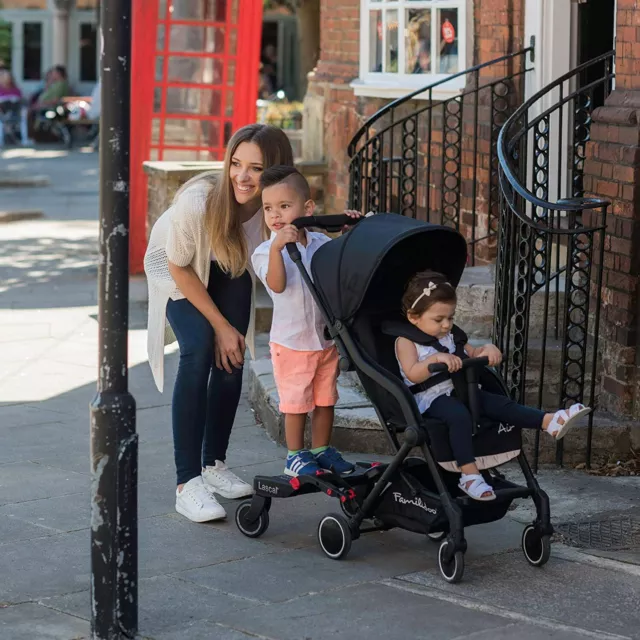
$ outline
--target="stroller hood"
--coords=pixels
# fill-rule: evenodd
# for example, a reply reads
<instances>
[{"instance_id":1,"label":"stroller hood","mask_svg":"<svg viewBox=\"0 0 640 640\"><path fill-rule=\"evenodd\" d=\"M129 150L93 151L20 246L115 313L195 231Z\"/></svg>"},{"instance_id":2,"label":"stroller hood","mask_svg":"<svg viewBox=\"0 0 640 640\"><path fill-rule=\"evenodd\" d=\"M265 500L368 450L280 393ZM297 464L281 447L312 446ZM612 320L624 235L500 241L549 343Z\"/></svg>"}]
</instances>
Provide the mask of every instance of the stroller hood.
<instances>
[{"instance_id":1,"label":"stroller hood","mask_svg":"<svg viewBox=\"0 0 640 640\"><path fill-rule=\"evenodd\" d=\"M313 281L324 303L335 321L350 322L359 310L367 293L376 299L376 306L387 304L397 307L407 282L414 273L428 269L437 271L446 275L453 286L457 286L467 261L467 248L465 239L456 230L412 219L396 214L378 214L365 219L344 235L322 246L314 255L311 266Z\"/></svg>"}]
</instances>

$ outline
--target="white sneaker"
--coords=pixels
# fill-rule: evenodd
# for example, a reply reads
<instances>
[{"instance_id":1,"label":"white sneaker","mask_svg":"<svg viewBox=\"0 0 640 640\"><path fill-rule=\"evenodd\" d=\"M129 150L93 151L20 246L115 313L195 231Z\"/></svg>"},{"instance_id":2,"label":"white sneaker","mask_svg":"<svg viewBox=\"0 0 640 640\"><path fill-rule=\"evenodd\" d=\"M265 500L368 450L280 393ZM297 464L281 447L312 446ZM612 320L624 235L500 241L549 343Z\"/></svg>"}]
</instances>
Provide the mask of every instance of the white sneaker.
<instances>
[{"instance_id":1,"label":"white sneaker","mask_svg":"<svg viewBox=\"0 0 640 640\"><path fill-rule=\"evenodd\" d=\"M205 485L201 475L191 480L184 485L182 491L176 490L176 511L187 518L194 522L204 522L215 520L224 519L227 515L225 511Z\"/></svg>"},{"instance_id":2,"label":"white sneaker","mask_svg":"<svg viewBox=\"0 0 640 640\"><path fill-rule=\"evenodd\" d=\"M202 477L206 486L211 490L228 499L236 499L249 496L254 493L253 488L235 474L222 462L217 460L215 466L208 466L202 469Z\"/></svg>"}]
</instances>

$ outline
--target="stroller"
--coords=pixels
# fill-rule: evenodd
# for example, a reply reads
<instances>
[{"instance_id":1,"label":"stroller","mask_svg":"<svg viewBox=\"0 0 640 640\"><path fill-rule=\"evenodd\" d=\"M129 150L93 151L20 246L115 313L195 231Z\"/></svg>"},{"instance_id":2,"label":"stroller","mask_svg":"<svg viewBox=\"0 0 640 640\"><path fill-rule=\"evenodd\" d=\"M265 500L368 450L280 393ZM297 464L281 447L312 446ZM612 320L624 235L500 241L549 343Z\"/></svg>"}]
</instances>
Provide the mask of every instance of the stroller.
<instances>
[{"instance_id":1,"label":"stroller","mask_svg":"<svg viewBox=\"0 0 640 640\"><path fill-rule=\"evenodd\" d=\"M537 519L523 530L522 547L527 562L540 567L549 560L551 527L548 496L541 490L522 450L521 429L514 425L479 423L477 386L494 393L508 394L504 383L485 358L463 359L462 380L454 383L463 394L477 426L473 436L476 461L486 481L495 489L496 500L481 503L466 496L458 487L458 475L445 424L422 417L410 389L402 382L394 351L396 336L408 335L412 326L401 314L400 303L406 281L417 271L431 269L446 274L452 286L457 286L467 261L466 241L457 231L393 214L380 214L355 221L347 216L323 216L302 218L293 222L298 228L311 227L338 230L346 223L356 224L350 232L320 247L311 261L312 280L302 263L295 243L286 247L326 319L327 331L338 347L341 371L355 370L396 453L390 463L356 463L356 471L346 477L324 470L313 476L255 476L253 497L239 504L235 518L239 530L248 537L258 537L268 529L272 498L286 498L320 491L339 499L342 513L330 513L321 518L316 536L326 556L337 560L346 557L353 541L364 533L397 527L425 535L439 543L438 560L441 576L451 584L462 579L466 547L464 527L502 519L514 499L530 497L536 506ZM515 458L519 463L527 486L520 486L508 481L495 467ZM435 363L431 372L442 371L443 365ZM408 455L417 446L422 457Z\"/></svg>"}]
</instances>

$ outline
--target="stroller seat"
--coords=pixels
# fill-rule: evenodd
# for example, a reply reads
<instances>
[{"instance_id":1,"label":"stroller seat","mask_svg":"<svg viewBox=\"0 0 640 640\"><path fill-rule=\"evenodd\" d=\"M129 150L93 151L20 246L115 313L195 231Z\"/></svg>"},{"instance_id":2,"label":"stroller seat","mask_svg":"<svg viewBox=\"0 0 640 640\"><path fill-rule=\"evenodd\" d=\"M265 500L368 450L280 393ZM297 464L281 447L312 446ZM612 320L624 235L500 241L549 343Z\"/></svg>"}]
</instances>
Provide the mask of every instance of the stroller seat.
<instances>
[{"instance_id":1,"label":"stroller seat","mask_svg":"<svg viewBox=\"0 0 640 640\"><path fill-rule=\"evenodd\" d=\"M517 426L494 422L482 416L478 416L478 429L473 435L473 446L478 468L482 470L491 469L506 463L518 456L522 447L521 429ZM373 332L380 344L376 355L384 360L384 364L391 374L402 380L395 353L395 342L398 337L412 338L416 328L404 319L400 321L382 319L379 332ZM440 420L428 418L423 414L423 425L428 434L434 457L440 466L450 472L462 473L451 450L447 425ZM494 370L487 367L479 371L479 385L484 391L500 395L509 395L501 379ZM475 389L471 389L466 393L474 393Z\"/></svg>"}]
</instances>

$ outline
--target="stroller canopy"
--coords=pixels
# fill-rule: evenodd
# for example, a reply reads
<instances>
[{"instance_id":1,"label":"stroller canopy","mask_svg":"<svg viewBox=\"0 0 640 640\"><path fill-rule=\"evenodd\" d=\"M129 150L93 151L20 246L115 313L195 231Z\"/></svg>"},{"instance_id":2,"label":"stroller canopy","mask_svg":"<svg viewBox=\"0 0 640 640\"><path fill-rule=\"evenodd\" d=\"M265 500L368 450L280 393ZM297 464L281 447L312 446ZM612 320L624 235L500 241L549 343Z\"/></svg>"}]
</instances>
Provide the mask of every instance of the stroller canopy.
<instances>
[{"instance_id":1,"label":"stroller canopy","mask_svg":"<svg viewBox=\"0 0 640 640\"><path fill-rule=\"evenodd\" d=\"M365 298L374 299L377 307L388 305L392 308L398 308L406 283L413 274L428 269L445 274L455 288L458 284L467 261L467 248L465 239L454 229L419 221L396 214L379 214L365 219L344 235L322 246L314 255L311 266L313 281L334 321L350 322L358 311Z\"/></svg>"}]
</instances>

